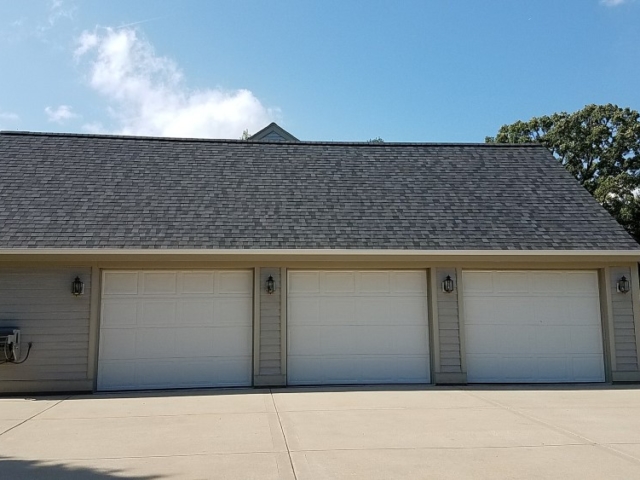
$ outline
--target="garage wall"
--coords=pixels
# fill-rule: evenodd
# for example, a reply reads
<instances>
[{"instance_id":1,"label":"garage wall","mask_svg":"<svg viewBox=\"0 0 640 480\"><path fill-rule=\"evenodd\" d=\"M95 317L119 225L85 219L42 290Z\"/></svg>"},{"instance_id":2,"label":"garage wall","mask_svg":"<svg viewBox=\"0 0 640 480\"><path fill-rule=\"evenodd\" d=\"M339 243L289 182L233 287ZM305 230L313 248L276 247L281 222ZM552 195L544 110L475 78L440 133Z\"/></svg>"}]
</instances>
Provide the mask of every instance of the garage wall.
<instances>
[{"instance_id":1,"label":"garage wall","mask_svg":"<svg viewBox=\"0 0 640 480\"><path fill-rule=\"evenodd\" d=\"M37 392L72 390L91 390L92 385L88 377L89 325L91 290L91 269L84 267L57 267L53 268L0 268L0 327L20 327L22 334L22 353L26 354L28 341L34 343L28 360L21 365L7 364L0 365L0 392ZM71 284L77 275L85 283L85 294L77 297L71 294Z\"/></svg>"},{"instance_id":2,"label":"garage wall","mask_svg":"<svg viewBox=\"0 0 640 480\"><path fill-rule=\"evenodd\" d=\"M616 283L623 276L629 279L633 282L630 268L620 267L610 268L611 296L611 308L615 350L615 356L616 372L638 372L638 362L635 325L634 326L633 295L633 290L625 294L618 293L616 290Z\"/></svg>"},{"instance_id":3,"label":"garage wall","mask_svg":"<svg viewBox=\"0 0 640 480\"><path fill-rule=\"evenodd\" d=\"M460 320L458 300L458 282L456 276L456 271L453 267L449 269L437 269L436 278L436 282L438 319L440 362L440 373L449 374L460 374L462 370L461 351ZM442 289L441 284L448 275L454 280L455 290L450 293L445 293ZM446 377L440 375L441 379Z\"/></svg>"},{"instance_id":4,"label":"garage wall","mask_svg":"<svg viewBox=\"0 0 640 480\"><path fill-rule=\"evenodd\" d=\"M258 357L257 366L257 372L254 372L254 385L285 385L284 373L281 367L284 353L282 346L282 293L284 286L280 268L260 268L259 281L259 297L255 300L259 302L259 344L257 350ZM273 276L277 290L272 294L268 294L265 289L266 283L269 276Z\"/></svg>"}]
</instances>

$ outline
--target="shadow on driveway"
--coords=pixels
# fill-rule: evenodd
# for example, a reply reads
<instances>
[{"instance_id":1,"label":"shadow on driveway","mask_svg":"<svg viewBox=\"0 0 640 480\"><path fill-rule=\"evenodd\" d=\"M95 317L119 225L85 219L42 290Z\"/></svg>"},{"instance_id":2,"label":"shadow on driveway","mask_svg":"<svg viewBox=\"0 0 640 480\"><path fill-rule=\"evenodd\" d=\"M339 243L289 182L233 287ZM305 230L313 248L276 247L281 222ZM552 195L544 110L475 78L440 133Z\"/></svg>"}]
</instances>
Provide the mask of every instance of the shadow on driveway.
<instances>
[{"instance_id":1,"label":"shadow on driveway","mask_svg":"<svg viewBox=\"0 0 640 480\"><path fill-rule=\"evenodd\" d=\"M138 480L151 480L163 478L159 476L136 476L124 475L123 471L118 469L108 470L100 470L94 469L84 466L74 466L61 463L19 459L4 457L0 457L0 471L3 478L15 480L37 480L41 479L54 480L74 480L78 479L95 480L125 479Z\"/></svg>"}]
</instances>

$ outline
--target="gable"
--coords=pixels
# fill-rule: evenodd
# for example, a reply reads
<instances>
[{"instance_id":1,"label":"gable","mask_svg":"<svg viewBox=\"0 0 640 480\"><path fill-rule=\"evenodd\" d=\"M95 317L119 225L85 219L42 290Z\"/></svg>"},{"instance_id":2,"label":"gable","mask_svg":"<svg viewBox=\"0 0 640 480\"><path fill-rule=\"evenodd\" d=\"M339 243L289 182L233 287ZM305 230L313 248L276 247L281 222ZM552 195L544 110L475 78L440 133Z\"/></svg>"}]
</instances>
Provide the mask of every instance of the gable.
<instances>
[{"instance_id":1,"label":"gable","mask_svg":"<svg viewBox=\"0 0 640 480\"><path fill-rule=\"evenodd\" d=\"M274 122L248 138L248 141L257 142L255 141L278 142L298 142L299 140Z\"/></svg>"}]
</instances>

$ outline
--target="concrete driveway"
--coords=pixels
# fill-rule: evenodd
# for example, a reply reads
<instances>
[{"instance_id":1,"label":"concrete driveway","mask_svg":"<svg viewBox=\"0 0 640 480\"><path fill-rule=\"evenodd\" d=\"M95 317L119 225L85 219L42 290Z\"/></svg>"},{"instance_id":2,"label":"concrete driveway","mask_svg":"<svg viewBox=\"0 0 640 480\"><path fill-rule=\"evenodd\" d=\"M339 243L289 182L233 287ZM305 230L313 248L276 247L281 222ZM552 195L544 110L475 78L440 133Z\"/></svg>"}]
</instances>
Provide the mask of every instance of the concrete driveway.
<instances>
[{"instance_id":1,"label":"concrete driveway","mask_svg":"<svg viewBox=\"0 0 640 480\"><path fill-rule=\"evenodd\" d=\"M491 388L474 387L366 388L243 390L196 391L0 399L0 479L164 479L168 478L307 479L347 478L352 479L529 479L533 478L566 479L640 479L640 386L585 386L581 387Z\"/></svg>"}]
</instances>

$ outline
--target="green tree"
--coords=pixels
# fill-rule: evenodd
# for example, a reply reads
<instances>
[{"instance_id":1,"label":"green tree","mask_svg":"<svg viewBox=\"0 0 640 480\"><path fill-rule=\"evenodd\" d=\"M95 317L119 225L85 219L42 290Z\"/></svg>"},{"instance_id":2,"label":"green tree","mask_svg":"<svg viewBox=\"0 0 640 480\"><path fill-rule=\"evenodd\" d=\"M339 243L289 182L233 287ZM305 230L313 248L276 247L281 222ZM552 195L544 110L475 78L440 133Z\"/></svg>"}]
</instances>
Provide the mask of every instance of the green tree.
<instances>
[{"instance_id":1,"label":"green tree","mask_svg":"<svg viewBox=\"0 0 640 480\"><path fill-rule=\"evenodd\" d=\"M486 137L486 143L525 143L538 142L545 146L576 178L627 230L640 243L640 115L637 111L610 104L605 105L587 105L583 109L573 113L560 112L547 116L535 117L526 122L518 121L512 124L502 126L495 137Z\"/></svg>"}]
</instances>

